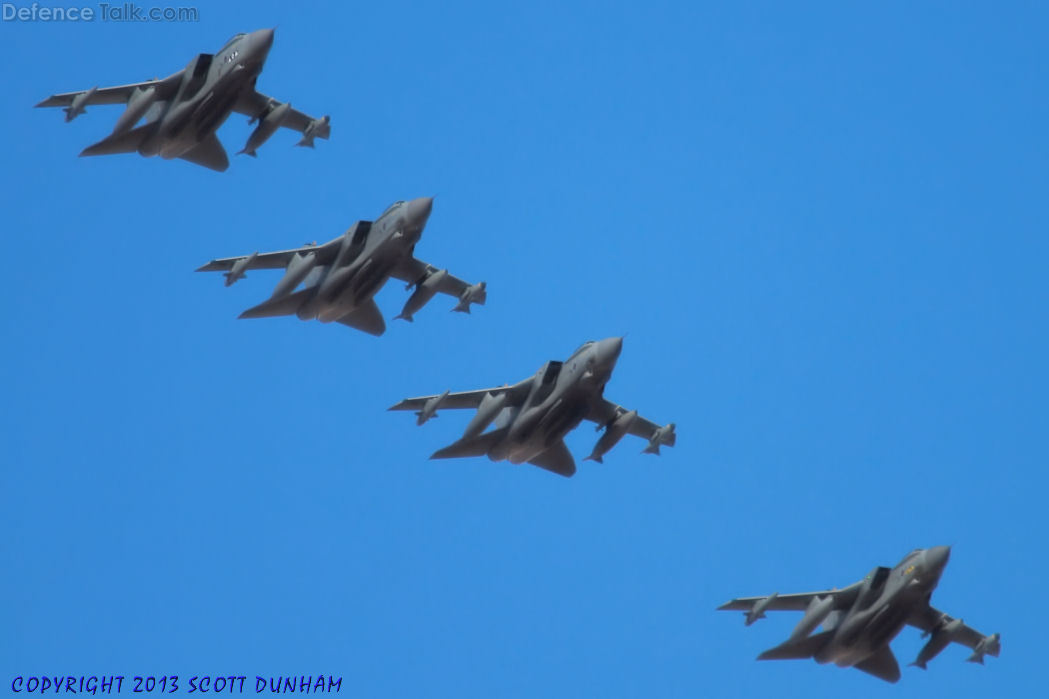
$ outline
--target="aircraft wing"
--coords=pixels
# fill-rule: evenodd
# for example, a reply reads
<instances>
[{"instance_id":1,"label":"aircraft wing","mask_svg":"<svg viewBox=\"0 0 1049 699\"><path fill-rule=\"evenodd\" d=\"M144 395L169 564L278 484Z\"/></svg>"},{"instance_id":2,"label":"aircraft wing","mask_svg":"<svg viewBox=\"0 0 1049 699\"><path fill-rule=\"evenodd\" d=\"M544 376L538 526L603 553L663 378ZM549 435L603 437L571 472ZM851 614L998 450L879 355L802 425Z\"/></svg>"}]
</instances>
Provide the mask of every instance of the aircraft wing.
<instances>
[{"instance_id":1,"label":"aircraft wing","mask_svg":"<svg viewBox=\"0 0 1049 699\"><path fill-rule=\"evenodd\" d=\"M391 271L391 276L408 283L409 287L417 285L431 275L440 271L432 265L413 257L403 261ZM468 283L450 274L446 274L441 280L435 291L459 298L472 287ZM471 303L485 304L486 295L482 293L471 297ZM483 281L480 286L483 292Z\"/></svg>"},{"instance_id":2,"label":"aircraft wing","mask_svg":"<svg viewBox=\"0 0 1049 699\"><path fill-rule=\"evenodd\" d=\"M657 424L637 414L630 425L626 432L642 438L651 441L658 439L657 445L675 446L676 436L673 423L664 427ZM628 412L625 408L605 399L601 399L591 407L585 418L602 426L608 425L618 417Z\"/></svg>"},{"instance_id":3,"label":"aircraft wing","mask_svg":"<svg viewBox=\"0 0 1049 699\"><path fill-rule=\"evenodd\" d=\"M855 599L856 592L861 584L858 583L845 588L820 591L779 595L737 598L729 601L719 607L718 610L727 610L750 611L756 604L768 601L764 609L771 611L805 611L814 598L826 599L829 595L835 598L834 609L840 609L850 606Z\"/></svg>"},{"instance_id":4,"label":"aircraft wing","mask_svg":"<svg viewBox=\"0 0 1049 699\"><path fill-rule=\"evenodd\" d=\"M294 130L303 134L303 138L298 144L312 146L314 137L328 139L330 135L330 120L329 116L316 119L290 107L288 111L281 121L280 126ZM250 117L253 121L263 117L282 103L277 100L256 91L252 91L241 96L233 106L233 110Z\"/></svg>"},{"instance_id":5,"label":"aircraft wing","mask_svg":"<svg viewBox=\"0 0 1049 699\"><path fill-rule=\"evenodd\" d=\"M527 399L533 379L529 378L511 386L507 385L492 388L448 394L440 401L438 409L470 409L477 408L488 393L496 396L503 393L507 393L506 407L520 406ZM440 398L439 394L405 399L387 410L421 410L430 399Z\"/></svg>"},{"instance_id":6,"label":"aircraft wing","mask_svg":"<svg viewBox=\"0 0 1049 699\"><path fill-rule=\"evenodd\" d=\"M151 87L157 87L157 101L170 99L176 92L183 72L181 71L163 79L156 79L124 85L95 89L83 106L117 104L125 104L136 89L140 88L145 90ZM71 92L56 94L38 103L35 107L70 107L76 97L92 92L91 89Z\"/></svg>"},{"instance_id":7,"label":"aircraft wing","mask_svg":"<svg viewBox=\"0 0 1049 699\"><path fill-rule=\"evenodd\" d=\"M248 261L240 271L244 271L256 269L284 269L296 254L305 256L313 252L319 256L317 264L322 265L330 264L337 254L339 238L331 242L320 246L308 245L295 249L217 259L213 260L197 269L198 272L207 271L230 271L236 263L242 260Z\"/></svg>"},{"instance_id":8,"label":"aircraft wing","mask_svg":"<svg viewBox=\"0 0 1049 699\"><path fill-rule=\"evenodd\" d=\"M970 659L981 663L983 653L997 657L1000 651L1000 641L998 633L987 636L962 623L959 627L950 637L950 641L967 647L974 651L974 655ZM956 619L927 604L921 609L917 610L908 618L907 623L921 630L927 634L933 633Z\"/></svg>"}]
</instances>

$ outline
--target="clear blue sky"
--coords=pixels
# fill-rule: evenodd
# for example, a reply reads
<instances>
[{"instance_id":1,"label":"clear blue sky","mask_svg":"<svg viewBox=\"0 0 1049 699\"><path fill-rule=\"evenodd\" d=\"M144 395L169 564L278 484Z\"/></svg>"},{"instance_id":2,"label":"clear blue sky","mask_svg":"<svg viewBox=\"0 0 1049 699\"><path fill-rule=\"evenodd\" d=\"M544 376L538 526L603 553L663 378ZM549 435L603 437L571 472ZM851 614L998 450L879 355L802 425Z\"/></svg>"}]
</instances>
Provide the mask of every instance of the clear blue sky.
<instances>
[{"instance_id":1,"label":"clear blue sky","mask_svg":"<svg viewBox=\"0 0 1049 699\"><path fill-rule=\"evenodd\" d=\"M2 359L0 693L17 674L342 674L344 696L569 697L1026 697L1044 688L1046 546L1049 187L1046 9L1038 3L739 4L527 2L505 7L476 3L202 4L197 24L0 24L5 109L0 110L0 199L6 248ZM224 173L135 155L78 159L77 152L109 133L120 107L94 107L74 122L31 106L51 93L166 76L238 32L277 25L276 39L258 88L309 113L332 115L332 138L307 151L286 131ZM418 255L467 279L489 281L489 304L465 317L442 298L380 338L295 319L236 321L237 313L267 297L278 274L257 272L231 289L193 269L212 258L326 240L399 198L437 195ZM405 396L515 382L588 339L626 333L627 342L606 395L656 420L678 423L679 445L654 459L632 438L570 480L484 459L430 462L427 455L458 437L470 416L451 412L424 427L385 408ZM981 630L1003 633L1003 657L974 667L957 646L892 687L860 673L805 662L755 663L754 656L784 639L798 618L784 613L745 630L740 615L713 611L729 597L842 586L920 546L955 545L934 603ZM252 129L237 115L219 133L232 154ZM894 643L902 665L913 659L923 641L908 629ZM376 300L390 319L407 294L392 284ZM598 436L584 425L567 442L581 459Z\"/></svg>"}]
</instances>

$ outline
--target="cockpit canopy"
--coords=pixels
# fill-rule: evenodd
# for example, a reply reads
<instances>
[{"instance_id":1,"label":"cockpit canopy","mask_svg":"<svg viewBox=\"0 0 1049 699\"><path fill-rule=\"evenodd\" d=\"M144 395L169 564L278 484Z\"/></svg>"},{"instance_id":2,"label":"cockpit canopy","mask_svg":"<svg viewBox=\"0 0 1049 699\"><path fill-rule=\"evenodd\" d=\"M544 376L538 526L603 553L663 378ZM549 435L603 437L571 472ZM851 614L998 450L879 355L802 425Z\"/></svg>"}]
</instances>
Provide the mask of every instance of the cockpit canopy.
<instances>
[{"instance_id":1,"label":"cockpit canopy","mask_svg":"<svg viewBox=\"0 0 1049 699\"><path fill-rule=\"evenodd\" d=\"M221 54L227 50L232 44L246 35L245 33L237 33L227 41L219 51L218 54Z\"/></svg>"},{"instance_id":2,"label":"cockpit canopy","mask_svg":"<svg viewBox=\"0 0 1049 699\"><path fill-rule=\"evenodd\" d=\"M381 214L380 218L384 217L390 214L402 206L405 202L402 200L393 203Z\"/></svg>"},{"instance_id":3,"label":"cockpit canopy","mask_svg":"<svg viewBox=\"0 0 1049 699\"><path fill-rule=\"evenodd\" d=\"M594 341L587 341L574 351L567 361L570 361L590 347L594 345Z\"/></svg>"}]
</instances>

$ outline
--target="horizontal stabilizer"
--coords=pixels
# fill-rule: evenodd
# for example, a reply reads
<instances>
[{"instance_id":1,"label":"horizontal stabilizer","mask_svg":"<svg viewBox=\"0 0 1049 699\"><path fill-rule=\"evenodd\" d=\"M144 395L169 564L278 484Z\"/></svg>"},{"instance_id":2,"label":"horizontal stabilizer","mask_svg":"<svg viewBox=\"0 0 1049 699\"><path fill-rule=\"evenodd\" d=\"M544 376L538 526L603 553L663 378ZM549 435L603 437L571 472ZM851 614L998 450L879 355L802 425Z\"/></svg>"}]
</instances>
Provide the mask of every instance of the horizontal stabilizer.
<instances>
[{"instance_id":1,"label":"horizontal stabilizer","mask_svg":"<svg viewBox=\"0 0 1049 699\"><path fill-rule=\"evenodd\" d=\"M757 660L777 660L810 658L824 646L831 638L833 631L824 631L813 635L787 641L775 647L764 652L758 656Z\"/></svg>"},{"instance_id":2,"label":"horizontal stabilizer","mask_svg":"<svg viewBox=\"0 0 1049 699\"><path fill-rule=\"evenodd\" d=\"M430 458L437 459L483 456L487 454L489 450L503 438L507 432L509 428L501 428L473 437L461 439L450 445L435 452Z\"/></svg>"},{"instance_id":3,"label":"horizontal stabilizer","mask_svg":"<svg viewBox=\"0 0 1049 699\"><path fill-rule=\"evenodd\" d=\"M157 129L157 122L152 122L126 132L112 135L86 148L80 153L80 157L137 152L142 143Z\"/></svg>"},{"instance_id":4,"label":"horizontal stabilizer","mask_svg":"<svg viewBox=\"0 0 1049 699\"><path fill-rule=\"evenodd\" d=\"M307 293L313 289L304 289L294 293L274 299L270 299L241 313L239 318L258 318L282 316L294 314L306 299Z\"/></svg>"}]
</instances>

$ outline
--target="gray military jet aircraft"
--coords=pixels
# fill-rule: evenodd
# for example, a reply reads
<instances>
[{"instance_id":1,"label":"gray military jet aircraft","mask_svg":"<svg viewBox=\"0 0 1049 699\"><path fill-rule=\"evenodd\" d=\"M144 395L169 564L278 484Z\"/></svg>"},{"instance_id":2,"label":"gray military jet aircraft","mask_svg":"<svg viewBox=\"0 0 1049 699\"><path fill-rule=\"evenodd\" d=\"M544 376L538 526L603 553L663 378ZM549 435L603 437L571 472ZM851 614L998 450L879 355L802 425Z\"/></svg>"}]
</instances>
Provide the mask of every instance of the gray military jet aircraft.
<instances>
[{"instance_id":1,"label":"gray military jet aircraft","mask_svg":"<svg viewBox=\"0 0 1049 699\"><path fill-rule=\"evenodd\" d=\"M233 111L249 116L258 125L241 152L255 157L256 151L279 127L294 129L304 135L297 145L313 147L314 138L328 139L330 132L329 116L315 119L255 90L255 85L273 42L274 30L264 29L234 36L215 54L201 53L191 60L186 68L166 78L119 86L53 95L35 106L40 107L64 107L67 122L82 114L89 105L126 103L127 107L116 123L111 135L81 152L81 156L137 152L146 157L158 155L166 159L179 158L218 171L227 170L229 162L226 152L215 133ZM144 116L145 124L134 127Z\"/></svg>"},{"instance_id":2,"label":"gray military jet aircraft","mask_svg":"<svg viewBox=\"0 0 1049 699\"><path fill-rule=\"evenodd\" d=\"M516 464L527 462L566 477L576 473L576 465L562 438L585 418L606 430L587 459L601 463L603 457L627 432L650 441L643 453L658 454L660 445L674 446L676 439L674 423L662 427L601 397L622 349L622 337L584 343L565 361L548 361L534 376L510 386L405 399L389 410L415 410L420 426L442 409L476 408L477 412L458 441L434 453L430 458L437 459L487 455L492 461L507 460ZM494 429L484 432L494 420Z\"/></svg>"},{"instance_id":3,"label":"gray military jet aircraft","mask_svg":"<svg viewBox=\"0 0 1049 699\"><path fill-rule=\"evenodd\" d=\"M412 321L414 314L439 292L458 297L458 304L451 310L470 313L470 303L484 304L486 300L486 282L470 285L454 276L415 258L413 254L432 209L433 199L429 197L395 202L375 222L358 221L342 235L322 245L310 244L297 249L212 260L196 271L225 271L226 287L244 277L247 270L285 268L285 273L268 300L242 313L240 318L260 318L295 314L302 320L317 319L323 322L335 321L374 335L381 335L385 330L385 322L373 298L391 276L409 283L407 289L416 288L397 318ZM305 288L296 291L301 282Z\"/></svg>"},{"instance_id":4,"label":"gray military jet aircraft","mask_svg":"<svg viewBox=\"0 0 1049 699\"><path fill-rule=\"evenodd\" d=\"M744 611L746 626L763 617L766 611L791 610L806 612L787 641L759 655L758 660L814 658L820 664L833 662L840 667L853 667L894 684L900 677L899 666L889 644L906 624L921 629L930 638L911 665L923 668L952 641L973 649L968 661L982 663L985 655L999 656L1000 634L985 636L930 605L931 596L949 559L950 547L938 546L929 549L912 551L893 568L877 567L862 580L845 588L818 592L733 599L718 609ZM809 635L822 623L823 631Z\"/></svg>"}]
</instances>

